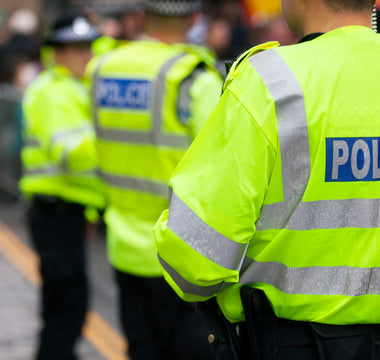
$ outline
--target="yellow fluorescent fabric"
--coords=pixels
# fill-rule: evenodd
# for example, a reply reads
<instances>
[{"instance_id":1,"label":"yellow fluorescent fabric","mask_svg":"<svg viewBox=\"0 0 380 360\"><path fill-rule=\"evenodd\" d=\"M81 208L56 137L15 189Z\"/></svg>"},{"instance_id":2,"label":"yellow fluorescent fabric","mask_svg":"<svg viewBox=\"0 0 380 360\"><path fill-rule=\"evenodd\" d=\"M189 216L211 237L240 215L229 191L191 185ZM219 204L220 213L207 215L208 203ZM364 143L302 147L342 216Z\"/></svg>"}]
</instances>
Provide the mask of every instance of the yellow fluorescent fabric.
<instances>
[{"instance_id":1,"label":"yellow fluorescent fabric","mask_svg":"<svg viewBox=\"0 0 380 360\"><path fill-rule=\"evenodd\" d=\"M100 162L102 163L102 169L107 172L118 174L126 174L143 178L150 177L158 181L167 181L173 170L173 165L179 162L183 155L183 150L175 149L171 149L167 147L155 147L152 145L140 146L136 144L131 144L113 143L99 140L98 145ZM133 159L133 161L120 162L120 158L127 159Z\"/></svg>"},{"instance_id":2,"label":"yellow fluorescent fabric","mask_svg":"<svg viewBox=\"0 0 380 360\"><path fill-rule=\"evenodd\" d=\"M222 79L213 66L216 58L202 48L177 44L168 45L154 40L143 40L130 43L104 55L88 66L93 80L93 89L96 101L94 114L97 131L100 170L107 190L108 205L105 217L108 229L108 254L111 264L121 271L140 276L163 276L155 250L152 229L161 212L168 206L168 181L173 170L182 157L191 141L197 134L220 96L222 87ZM180 92L184 83L188 88L180 102Z\"/></svg>"},{"instance_id":3,"label":"yellow fluorescent fabric","mask_svg":"<svg viewBox=\"0 0 380 360\"><path fill-rule=\"evenodd\" d=\"M378 184L376 147L380 134L378 90L380 79L367 69L376 69L380 60L380 38L368 28L353 26L337 29L308 42L286 47L274 47L252 56L249 52L236 62L226 82L223 96L198 136L173 173L170 182L173 192L169 213L161 217L154 229L157 249L166 277L180 296L187 300L205 300L214 295L227 318L233 322L244 320L239 291L242 284L250 284L265 291L277 316L287 319L335 324L379 323L378 306L380 299L380 287L377 280L380 272L380 236L379 207L380 189ZM342 153L346 150L332 152L328 146L331 141L352 147L347 162ZM353 180L341 164L346 162L357 178ZM230 274L234 271L240 271L237 280ZM364 150L354 151L354 142ZM371 171L362 168L371 161ZM359 161L361 151L364 155L364 165ZM364 170L367 178L359 180ZM216 272L211 271L215 265L219 266Z\"/></svg>"},{"instance_id":4,"label":"yellow fluorescent fabric","mask_svg":"<svg viewBox=\"0 0 380 360\"><path fill-rule=\"evenodd\" d=\"M85 83L72 77L69 71L61 66L56 66L39 75L26 91L23 102L24 120L24 146L21 154L24 170L24 174L20 182L20 188L28 196L35 194L43 194L61 197L62 199L100 208L104 206L104 197L100 181L95 174L97 159L95 144L95 134L91 120L89 94Z\"/></svg>"}]
</instances>

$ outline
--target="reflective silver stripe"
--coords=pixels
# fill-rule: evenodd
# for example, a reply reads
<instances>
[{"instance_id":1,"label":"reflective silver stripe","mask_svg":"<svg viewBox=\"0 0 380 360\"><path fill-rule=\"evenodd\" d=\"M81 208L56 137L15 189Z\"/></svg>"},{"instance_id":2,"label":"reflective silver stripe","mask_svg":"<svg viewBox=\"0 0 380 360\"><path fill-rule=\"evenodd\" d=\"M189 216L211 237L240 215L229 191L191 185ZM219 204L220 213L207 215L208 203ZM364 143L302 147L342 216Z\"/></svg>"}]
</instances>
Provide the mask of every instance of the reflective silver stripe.
<instances>
[{"instance_id":1,"label":"reflective silver stripe","mask_svg":"<svg viewBox=\"0 0 380 360\"><path fill-rule=\"evenodd\" d=\"M350 227L357 228L371 228L380 227L380 220L379 215L380 203L379 199L349 199L345 200L329 200L310 202L302 202L297 208L286 226L287 229L296 230L323 229L333 229Z\"/></svg>"},{"instance_id":2,"label":"reflective silver stripe","mask_svg":"<svg viewBox=\"0 0 380 360\"><path fill-rule=\"evenodd\" d=\"M47 166L42 168L26 169L23 171L25 175L52 175L63 174L62 170L53 165L49 166Z\"/></svg>"},{"instance_id":3,"label":"reflective silver stripe","mask_svg":"<svg viewBox=\"0 0 380 360\"><path fill-rule=\"evenodd\" d=\"M310 171L310 157L308 137L308 132L304 100L302 90L297 80L285 62L275 50L271 49L257 54L253 56L249 59L251 64L256 70L262 79L275 100L278 123L278 129L282 167L283 190L284 202L263 206L258 220L256 225L258 230L274 228L285 228L294 210L301 201L309 179Z\"/></svg>"},{"instance_id":4,"label":"reflective silver stripe","mask_svg":"<svg viewBox=\"0 0 380 360\"><path fill-rule=\"evenodd\" d=\"M100 139L109 140L117 142L128 142L135 143L148 144L152 143L152 134L146 132L128 131L116 129L97 127L97 135Z\"/></svg>"},{"instance_id":5,"label":"reflective silver stripe","mask_svg":"<svg viewBox=\"0 0 380 360\"><path fill-rule=\"evenodd\" d=\"M215 263L225 268L233 270L239 270L243 261L248 244L241 244L231 240L208 225L195 213L173 192L171 198L169 216L167 226L179 237L192 248L199 253Z\"/></svg>"},{"instance_id":6,"label":"reflective silver stripe","mask_svg":"<svg viewBox=\"0 0 380 360\"><path fill-rule=\"evenodd\" d=\"M39 140L37 139L30 138L23 141L23 147L39 147L41 146Z\"/></svg>"},{"instance_id":7,"label":"reflective silver stripe","mask_svg":"<svg viewBox=\"0 0 380 360\"><path fill-rule=\"evenodd\" d=\"M189 282L185 279L175 270L161 258L158 253L158 258L161 265L164 269L170 276L172 279L184 293L204 297L210 297L214 295L223 289L230 284L220 283L215 285L209 286L196 286Z\"/></svg>"},{"instance_id":8,"label":"reflective silver stripe","mask_svg":"<svg viewBox=\"0 0 380 360\"><path fill-rule=\"evenodd\" d=\"M124 188L136 190L140 192L148 192L164 198L168 198L168 186L166 182L159 183L148 179L141 179L115 174L111 174L100 169L99 173L102 178L108 185L120 188Z\"/></svg>"},{"instance_id":9,"label":"reflective silver stripe","mask_svg":"<svg viewBox=\"0 0 380 360\"><path fill-rule=\"evenodd\" d=\"M283 193L285 201L263 206L256 226L256 230L278 229L302 230L317 229L330 229L348 227L369 228L380 227L379 209L380 205L380 199L323 200L308 202L301 202L310 177L310 155L307 124L303 93L297 80L286 63L275 50L271 49L252 56L250 62L262 79L275 100L278 123L278 129L282 167Z\"/></svg>"},{"instance_id":10,"label":"reflective silver stripe","mask_svg":"<svg viewBox=\"0 0 380 360\"><path fill-rule=\"evenodd\" d=\"M52 141L53 143L58 141L65 137L70 136L81 133L85 132L89 132L93 131L93 127L89 124L88 125L84 125L80 127L74 129L70 129L63 131L55 133L53 137L52 135Z\"/></svg>"},{"instance_id":11,"label":"reflective silver stripe","mask_svg":"<svg viewBox=\"0 0 380 360\"><path fill-rule=\"evenodd\" d=\"M95 169L91 170L70 172L66 171L63 171L62 169L55 166L51 166L47 167L41 168L28 169L24 169L23 171L24 175L36 176L37 175L55 175L76 176L81 176L79 177L88 176L97 176L97 172Z\"/></svg>"},{"instance_id":12,"label":"reflective silver stripe","mask_svg":"<svg viewBox=\"0 0 380 360\"><path fill-rule=\"evenodd\" d=\"M380 268L358 268L345 266L327 267L320 266L296 268L287 267L279 262L262 262L254 261L242 275L239 282L244 284L253 283L268 283L284 293L295 295L342 295L347 296L380 295Z\"/></svg>"},{"instance_id":13,"label":"reflective silver stripe","mask_svg":"<svg viewBox=\"0 0 380 360\"><path fill-rule=\"evenodd\" d=\"M168 60L162 67L159 72L153 87L152 106L153 125L152 130L147 132L131 131L124 129L118 129L102 128L99 122L99 117L97 113L98 108L97 104L94 104L94 116L96 127L96 131L99 138L110 141L121 142L145 144L149 145L152 144L187 149L192 141L188 135L171 135L163 133L163 123L162 119L163 103L165 91L165 80L167 74L177 61L187 55L185 52ZM96 90L96 84L99 77L100 68L102 63L99 63L94 75L94 99L97 99Z\"/></svg>"},{"instance_id":14,"label":"reflective silver stripe","mask_svg":"<svg viewBox=\"0 0 380 360\"><path fill-rule=\"evenodd\" d=\"M181 136L168 136L165 140L161 137L156 138L154 132L145 132L129 131L118 129L113 129L97 127L97 134L100 139L108 140L116 142L127 143L134 143L150 145L150 144L163 145L178 148L187 148L189 145L189 138L187 135ZM165 142L160 141L164 140Z\"/></svg>"},{"instance_id":15,"label":"reflective silver stripe","mask_svg":"<svg viewBox=\"0 0 380 360\"><path fill-rule=\"evenodd\" d=\"M167 74L177 61L181 59L187 55L187 53L182 53L168 60L162 67L159 72L153 88L153 105L152 109L153 123L153 130L155 139L157 144L162 145L173 143L169 146L184 148L188 148L191 142L190 137L188 136L184 136L168 135L163 132L163 125L162 114L164 110L163 106L164 94L166 93L165 88L165 82ZM173 146L175 142L178 146Z\"/></svg>"}]
</instances>

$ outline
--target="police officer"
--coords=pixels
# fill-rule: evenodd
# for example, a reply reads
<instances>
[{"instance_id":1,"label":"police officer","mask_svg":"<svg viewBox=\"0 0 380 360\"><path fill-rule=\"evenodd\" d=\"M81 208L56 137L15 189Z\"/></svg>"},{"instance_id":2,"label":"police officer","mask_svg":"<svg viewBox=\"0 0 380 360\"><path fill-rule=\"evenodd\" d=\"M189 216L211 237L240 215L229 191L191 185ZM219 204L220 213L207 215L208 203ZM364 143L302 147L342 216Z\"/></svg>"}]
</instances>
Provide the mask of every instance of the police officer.
<instances>
[{"instance_id":1,"label":"police officer","mask_svg":"<svg viewBox=\"0 0 380 360\"><path fill-rule=\"evenodd\" d=\"M80 14L65 14L58 18L47 38L46 45L52 46L55 63L53 67L41 73L27 88L23 102L24 118L24 145L22 151L23 174L20 184L21 191L32 201L28 221L32 239L41 260L40 267L43 282L42 286L41 305L42 326L36 359L41 360L55 359L70 360L75 359L74 346L80 335L87 307L88 298L85 265L85 255L86 219L95 220L96 208L104 207L104 197L101 190L101 184L95 173L96 168L95 133L91 122L90 101L88 89L83 79L86 66L91 57L91 42L98 36L95 28Z\"/></svg>"},{"instance_id":2,"label":"police officer","mask_svg":"<svg viewBox=\"0 0 380 360\"><path fill-rule=\"evenodd\" d=\"M203 301L215 296L224 316L232 323L239 323L243 355L250 359L380 359L379 336L380 314L378 310L380 299L379 269L380 263L380 173L379 153L380 117L379 86L380 37L370 28L373 0L282 0L282 10L290 29L302 38L299 44L282 47L274 41L250 49L235 62L226 81L222 97L196 140L181 161L170 179L171 194L170 209L164 212L154 230L159 258L167 279L179 296L188 301Z\"/></svg>"},{"instance_id":3,"label":"police officer","mask_svg":"<svg viewBox=\"0 0 380 360\"><path fill-rule=\"evenodd\" d=\"M132 360L178 359L209 359L212 354L207 343L206 329L202 332L203 324L199 314L194 311L193 306L179 300L163 278L155 250L152 229L159 215L168 205L168 181L171 173L198 132L220 96L222 85L222 79L213 66L215 59L206 49L184 43L195 12L198 8L198 1L188 0L149 0L142 3L146 12L145 34L142 38L108 53L90 65L94 69L95 117L100 163L100 173L106 185L108 204L105 214L109 260L114 268L120 293L121 320L129 345L129 355Z\"/></svg>"}]
</instances>

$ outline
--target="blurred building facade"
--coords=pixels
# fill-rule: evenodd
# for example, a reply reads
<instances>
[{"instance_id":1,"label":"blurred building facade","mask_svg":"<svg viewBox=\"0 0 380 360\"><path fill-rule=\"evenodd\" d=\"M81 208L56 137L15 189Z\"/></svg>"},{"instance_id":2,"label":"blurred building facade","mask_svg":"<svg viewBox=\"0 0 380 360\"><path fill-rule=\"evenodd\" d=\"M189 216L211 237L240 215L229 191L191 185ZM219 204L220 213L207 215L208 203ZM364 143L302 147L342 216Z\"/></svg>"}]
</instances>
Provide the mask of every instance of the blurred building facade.
<instances>
[{"instance_id":1,"label":"blurred building facade","mask_svg":"<svg viewBox=\"0 0 380 360\"><path fill-rule=\"evenodd\" d=\"M18 9L23 8L27 8L39 13L41 8L41 0L11 0L13 1L5 0L0 0L0 8L1 10L7 12L5 13L9 13Z\"/></svg>"},{"instance_id":2,"label":"blurred building facade","mask_svg":"<svg viewBox=\"0 0 380 360\"><path fill-rule=\"evenodd\" d=\"M11 0L13 1L5 0L0 0L0 10L8 14L18 9L23 8L31 9L37 13L44 22L48 22L56 16L56 14L64 10L71 9L87 7L92 8L101 12L116 11L130 5L138 2L138 0Z\"/></svg>"}]
</instances>

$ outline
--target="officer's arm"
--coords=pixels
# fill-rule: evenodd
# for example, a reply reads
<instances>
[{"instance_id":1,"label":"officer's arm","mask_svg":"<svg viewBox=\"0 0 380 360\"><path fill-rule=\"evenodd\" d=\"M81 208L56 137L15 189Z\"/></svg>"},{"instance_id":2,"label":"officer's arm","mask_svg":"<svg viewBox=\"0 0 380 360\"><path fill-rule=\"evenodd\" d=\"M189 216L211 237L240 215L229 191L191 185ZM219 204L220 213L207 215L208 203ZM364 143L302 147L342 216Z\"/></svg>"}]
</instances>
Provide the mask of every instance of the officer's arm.
<instances>
[{"instance_id":1,"label":"officer's arm","mask_svg":"<svg viewBox=\"0 0 380 360\"><path fill-rule=\"evenodd\" d=\"M93 126L90 120L90 108L89 101L85 92L79 95L69 91L51 96L46 95L45 100L43 95L41 95L35 107L41 122L41 138L53 162L57 164L66 171L70 171L75 172L79 171L84 172L94 170L96 165L95 134Z\"/></svg>"},{"instance_id":2,"label":"officer's arm","mask_svg":"<svg viewBox=\"0 0 380 360\"><path fill-rule=\"evenodd\" d=\"M222 77L215 71L210 70L206 68L197 68L190 77L184 80L179 89L179 98L177 106L177 109L180 121L189 128L192 139L194 139L206 121L220 97L222 88Z\"/></svg>"},{"instance_id":3,"label":"officer's arm","mask_svg":"<svg viewBox=\"0 0 380 360\"><path fill-rule=\"evenodd\" d=\"M252 115L240 102L235 93L226 90L207 122L173 174L170 183L172 190L170 210L163 213L154 230L158 255L164 271L164 276L180 297L188 301L200 301L208 299L229 284L233 284L239 282L239 272L247 246L255 233L255 225L269 182L275 157L273 148Z\"/></svg>"}]
</instances>

